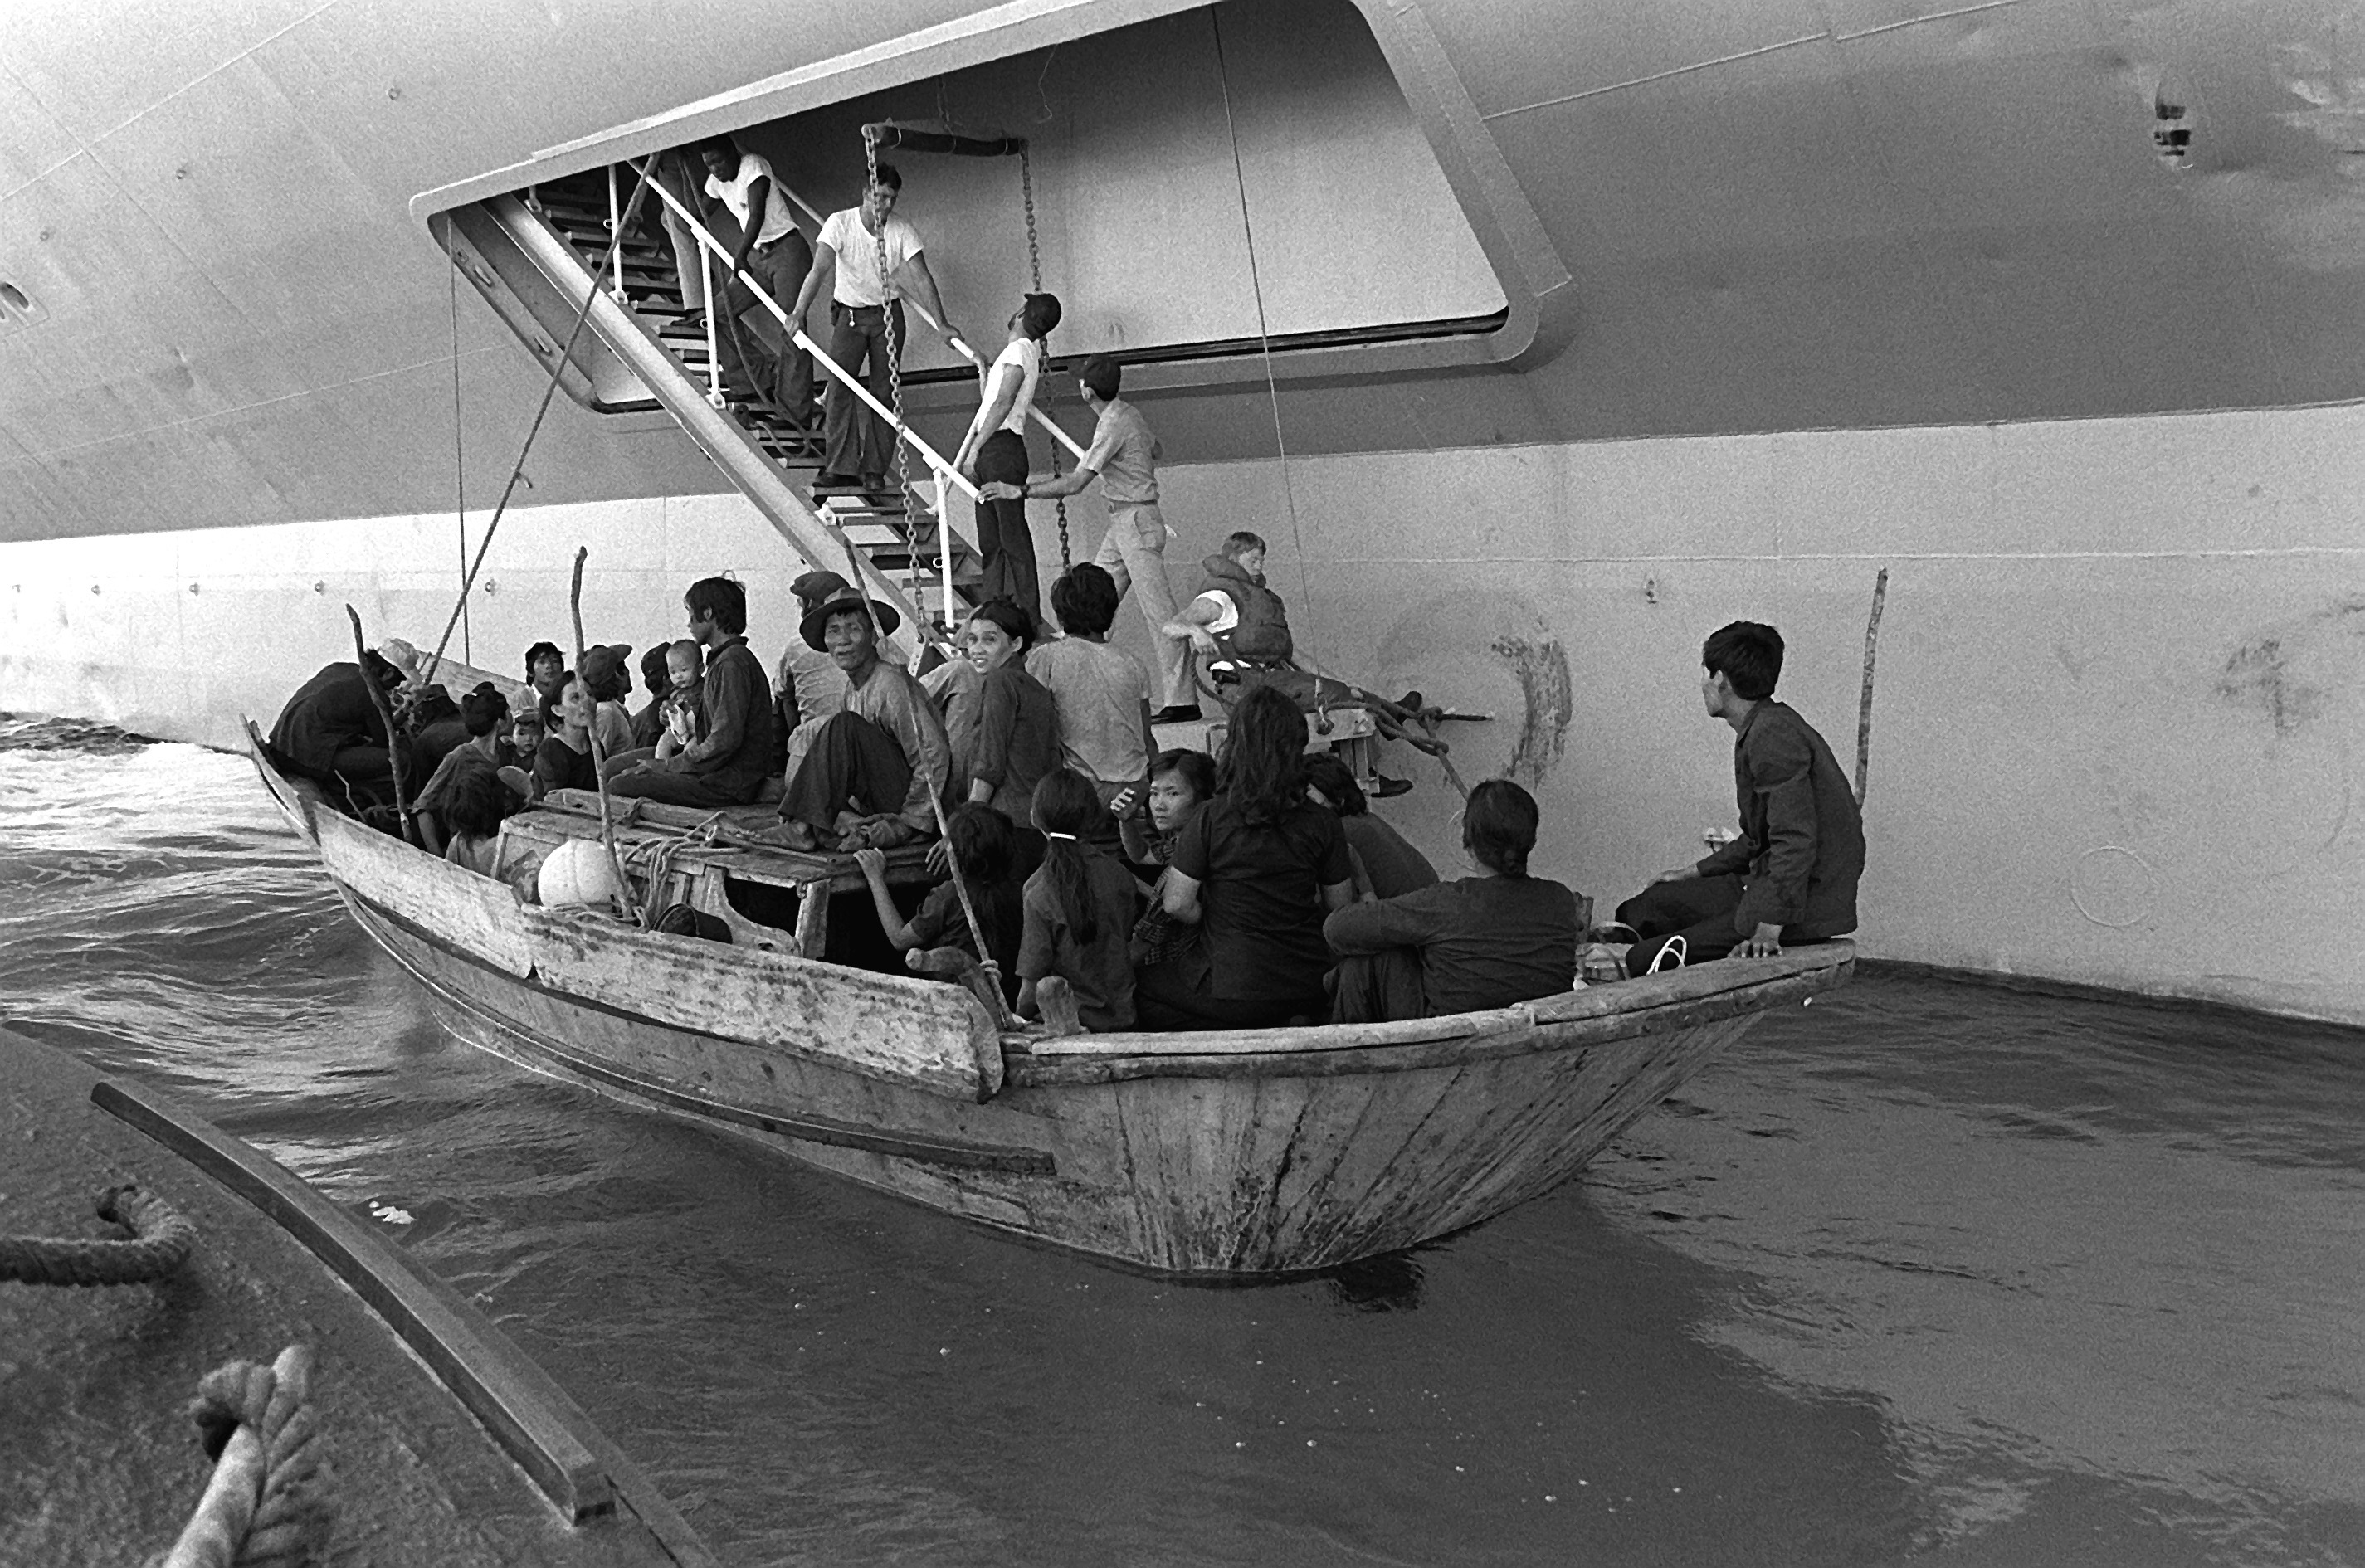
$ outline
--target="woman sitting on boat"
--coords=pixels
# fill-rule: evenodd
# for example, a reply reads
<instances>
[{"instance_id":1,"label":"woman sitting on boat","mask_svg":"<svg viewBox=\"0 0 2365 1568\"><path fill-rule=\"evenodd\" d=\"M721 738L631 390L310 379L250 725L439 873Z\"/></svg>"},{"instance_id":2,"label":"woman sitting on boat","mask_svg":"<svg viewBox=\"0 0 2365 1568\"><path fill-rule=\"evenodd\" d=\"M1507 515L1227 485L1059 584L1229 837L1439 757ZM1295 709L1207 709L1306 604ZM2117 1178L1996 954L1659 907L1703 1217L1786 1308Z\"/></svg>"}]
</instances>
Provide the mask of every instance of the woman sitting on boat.
<instances>
[{"instance_id":1,"label":"woman sitting on boat","mask_svg":"<svg viewBox=\"0 0 2365 1568\"><path fill-rule=\"evenodd\" d=\"M509 717L508 700L490 681L482 683L461 700L460 711L469 740L448 752L411 804L414 828L420 845L432 854L443 854L449 825L444 817L450 795L461 773L473 768L494 774L502 765L499 734Z\"/></svg>"},{"instance_id":2,"label":"woman sitting on boat","mask_svg":"<svg viewBox=\"0 0 2365 1568\"><path fill-rule=\"evenodd\" d=\"M1067 981L1083 1027L1097 1033L1131 1029L1136 1022L1135 977L1126 947L1137 901L1133 878L1117 858L1084 836L1105 813L1093 784L1064 767L1043 777L1033 796L1032 821L1047 841L1043 863L1024 888L1024 931L1016 968L1022 981L1016 1003L1021 1014L1038 1014L1038 983L1052 976Z\"/></svg>"},{"instance_id":3,"label":"woman sitting on boat","mask_svg":"<svg viewBox=\"0 0 2365 1568\"><path fill-rule=\"evenodd\" d=\"M456 776L442 806L442 816L450 834L443 857L451 863L488 877L496 873L500 823L517 804L515 796L490 767L465 767Z\"/></svg>"},{"instance_id":4,"label":"woman sitting on boat","mask_svg":"<svg viewBox=\"0 0 2365 1568\"><path fill-rule=\"evenodd\" d=\"M1430 1016L1502 1007L1573 989L1580 928L1577 896L1560 882L1529 876L1526 864L1537 836L1540 811L1530 793L1512 781L1494 778L1473 789L1463 812L1463 846L1479 874L1337 911L1324 924L1324 937L1341 961L1334 977L1333 1023L1353 1023Z\"/></svg>"},{"instance_id":5,"label":"woman sitting on boat","mask_svg":"<svg viewBox=\"0 0 2365 1568\"><path fill-rule=\"evenodd\" d=\"M1023 926L1022 887L1026 878L1016 870L1015 829L1001 812L982 804L965 803L949 813L947 823L948 851L966 885L987 949L980 956L955 884L947 880L930 890L907 923L900 914L888 886L885 851L868 847L855 850L855 859L870 887L875 913L889 941L901 953L953 947L973 958L991 958L999 969L1005 1002L1016 1002L1018 992L1017 961ZM945 966L931 966L931 972L941 972Z\"/></svg>"},{"instance_id":6,"label":"woman sitting on boat","mask_svg":"<svg viewBox=\"0 0 2365 1568\"><path fill-rule=\"evenodd\" d=\"M571 672L564 673L552 698L544 705L545 735L535 756L532 770L532 799L541 800L557 789L596 790L599 780L591 751L590 728L593 719L593 704L581 680Z\"/></svg>"},{"instance_id":7,"label":"woman sitting on boat","mask_svg":"<svg viewBox=\"0 0 2365 1568\"><path fill-rule=\"evenodd\" d=\"M1347 907L1353 890L1347 842L1337 817L1306 799L1304 772L1305 721L1295 701L1268 687L1250 690L1235 709L1218 794L1179 834L1160 904L1175 921L1201 925L1205 946L1195 961L1159 965L1140 972L1137 995L1142 1025L1155 1030L1256 1027L1321 1019L1329 1010L1322 981L1332 959L1321 935L1324 913Z\"/></svg>"},{"instance_id":8,"label":"woman sitting on boat","mask_svg":"<svg viewBox=\"0 0 2365 1568\"><path fill-rule=\"evenodd\" d=\"M1336 754L1325 752L1307 757L1307 783L1311 800L1338 814L1349 842L1355 875L1355 896L1358 901L1393 898L1439 882L1440 877L1424 855L1384 821L1370 812L1364 793L1351 770Z\"/></svg>"}]
</instances>

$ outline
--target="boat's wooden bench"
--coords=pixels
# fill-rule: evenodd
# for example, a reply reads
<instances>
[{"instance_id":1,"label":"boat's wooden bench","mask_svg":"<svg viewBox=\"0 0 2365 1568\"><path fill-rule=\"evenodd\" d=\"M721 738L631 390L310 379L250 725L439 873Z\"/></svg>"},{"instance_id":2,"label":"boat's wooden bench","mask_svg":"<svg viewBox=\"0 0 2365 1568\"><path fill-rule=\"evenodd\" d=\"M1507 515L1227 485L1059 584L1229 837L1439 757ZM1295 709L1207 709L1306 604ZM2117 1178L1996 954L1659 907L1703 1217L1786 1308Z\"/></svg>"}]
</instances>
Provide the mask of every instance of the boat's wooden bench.
<instances>
[{"instance_id":1,"label":"boat's wooden bench","mask_svg":"<svg viewBox=\"0 0 2365 1568\"><path fill-rule=\"evenodd\" d=\"M661 871L655 894L659 904L679 902L722 919L731 927L734 942L819 958L826 943L829 896L867 890L867 882L851 854L745 846L694 833L717 818L725 834L775 828L780 820L772 805L755 805L713 811L644 801L611 801L618 849L628 872L645 884L652 869ZM588 790L554 790L538 807L507 819L502 828L501 874L569 839L599 839L601 834L597 796ZM793 941L785 941L786 929L749 919L731 902L727 884L732 880L792 890L798 897ZM886 877L891 887L925 887L936 879L926 868L927 846L918 844L887 850Z\"/></svg>"}]
</instances>

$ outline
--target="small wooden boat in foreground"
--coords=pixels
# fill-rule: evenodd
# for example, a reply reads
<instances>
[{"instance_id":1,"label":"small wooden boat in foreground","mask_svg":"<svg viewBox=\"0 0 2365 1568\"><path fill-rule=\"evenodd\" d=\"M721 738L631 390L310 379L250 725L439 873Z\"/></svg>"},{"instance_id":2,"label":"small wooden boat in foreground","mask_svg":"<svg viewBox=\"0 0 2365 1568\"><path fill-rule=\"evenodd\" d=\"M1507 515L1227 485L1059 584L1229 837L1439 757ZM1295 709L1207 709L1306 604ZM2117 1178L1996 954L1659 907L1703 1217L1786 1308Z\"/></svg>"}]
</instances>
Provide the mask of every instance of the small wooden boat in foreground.
<instances>
[{"instance_id":1,"label":"small wooden boat in foreground","mask_svg":"<svg viewBox=\"0 0 2365 1568\"><path fill-rule=\"evenodd\" d=\"M828 961L875 919L851 857L731 848L684 832L712 814L645 804L618 835L634 878L727 924L730 944L643 931L603 912L524 904L507 882L464 870L350 819L275 772L256 745L254 763L290 823L312 844L356 921L430 990L488 1024L503 1053L544 1072L755 1139L809 1164L969 1219L1144 1268L1182 1275L1248 1276L1314 1270L1424 1241L1499 1214L1563 1182L1766 1010L1845 982L1854 951L1845 942L1574 991L1501 1010L1383 1024L1197 1033L1049 1036L1005 1028L963 987ZM599 824L560 799L505 823L499 867L504 876ZM891 882L925 879L919 850L891 854ZM850 902L833 938L830 903Z\"/></svg>"}]
</instances>

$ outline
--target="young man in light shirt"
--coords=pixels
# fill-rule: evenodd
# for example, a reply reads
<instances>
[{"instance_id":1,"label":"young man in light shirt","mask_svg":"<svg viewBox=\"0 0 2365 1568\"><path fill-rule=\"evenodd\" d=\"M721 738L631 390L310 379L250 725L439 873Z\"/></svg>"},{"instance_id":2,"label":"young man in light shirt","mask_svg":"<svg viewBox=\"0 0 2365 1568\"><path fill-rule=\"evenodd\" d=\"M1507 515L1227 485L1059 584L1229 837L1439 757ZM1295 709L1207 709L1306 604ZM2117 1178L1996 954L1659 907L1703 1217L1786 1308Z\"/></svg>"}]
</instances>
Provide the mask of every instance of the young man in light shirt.
<instances>
[{"instance_id":1,"label":"young man in light shirt","mask_svg":"<svg viewBox=\"0 0 2365 1568\"><path fill-rule=\"evenodd\" d=\"M1163 450L1136 406L1120 398L1121 368L1114 356L1089 357L1076 373L1083 401L1097 416L1093 442L1074 471L1062 476L981 484L981 496L1001 501L1075 496L1098 477L1109 512L1109 526L1092 562L1109 573L1122 597L1130 588L1149 631L1158 666L1162 707L1152 718L1159 724L1200 717L1193 678L1191 642L1168 633L1178 609L1165 569L1163 551L1169 530L1160 510L1155 465Z\"/></svg>"},{"instance_id":2,"label":"young man in light shirt","mask_svg":"<svg viewBox=\"0 0 2365 1568\"><path fill-rule=\"evenodd\" d=\"M1009 341L991 366L981 373L981 405L954 457L954 465L981 485L977 521L984 576L980 590L983 599L1009 598L1040 619L1038 572L1022 495L1029 468L1024 431L1042 367L1045 340L1061 318L1061 306L1054 295L1030 292L1010 319ZM995 498L982 498L988 484L995 489Z\"/></svg>"},{"instance_id":3,"label":"young man in light shirt","mask_svg":"<svg viewBox=\"0 0 2365 1568\"><path fill-rule=\"evenodd\" d=\"M941 323L947 342L962 336L945 309L914 227L893 212L903 183L894 165L880 163L860 206L833 213L821 230L813 267L798 293L790 320L801 323L813 299L826 287L832 300L828 354L837 364L860 378L882 405L890 398L888 348L889 311L892 309L895 342L899 348L909 342L901 297L907 289ZM894 433L886 420L858 406L857 398L833 377L824 395L825 458L818 484L822 488L880 488L894 455Z\"/></svg>"},{"instance_id":4,"label":"young man in light shirt","mask_svg":"<svg viewBox=\"0 0 2365 1568\"><path fill-rule=\"evenodd\" d=\"M787 200L767 158L743 151L727 136L715 137L699 146L706 174L701 192L703 209L711 216L717 202L729 211L741 232L723 269L724 314L718 321L718 350L726 374L739 368L794 420L810 419L813 370L810 356L798 346L737 274L745 269L776 301L784 304L797 297L813 266L813 250L795 227Z\"/></svg>"}]
</instances>

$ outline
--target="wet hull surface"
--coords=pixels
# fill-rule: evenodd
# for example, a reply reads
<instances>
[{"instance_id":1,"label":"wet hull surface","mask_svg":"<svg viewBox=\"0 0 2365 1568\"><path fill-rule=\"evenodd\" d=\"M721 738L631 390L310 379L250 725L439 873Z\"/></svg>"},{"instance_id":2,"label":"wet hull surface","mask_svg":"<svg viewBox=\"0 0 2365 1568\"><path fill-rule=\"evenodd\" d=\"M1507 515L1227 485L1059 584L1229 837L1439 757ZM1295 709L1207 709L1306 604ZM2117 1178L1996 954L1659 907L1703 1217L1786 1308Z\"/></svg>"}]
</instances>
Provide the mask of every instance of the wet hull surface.
<instances>
[{"instance_id":1,"label":"wet hull surface","mask_svg":"<svg viewBox=\"0 0 2365 1568\"><path fill-rule=\"evenodd\" d=\"M2314 1562L2365 1560L2365 1379L2353 1350L2365 1286L2358 1199L2365 1160L2365 1054L2354 1035L2226 1014L2067 1002L1873 974L1835 996L1767 1018L1570 1186L1447 1241L1330 1277L1242 1290L1177 1287L988 1233L516 1068L487 1053L357 928L236 757L0 723L0 1021L181 1094L394 1233L466 1292L564 1383L729 1561L1500 1562Z\"/></svg>"}]
</instances>

